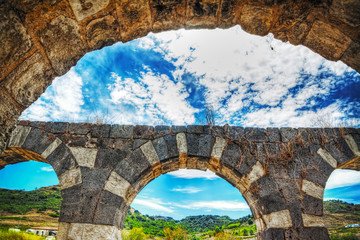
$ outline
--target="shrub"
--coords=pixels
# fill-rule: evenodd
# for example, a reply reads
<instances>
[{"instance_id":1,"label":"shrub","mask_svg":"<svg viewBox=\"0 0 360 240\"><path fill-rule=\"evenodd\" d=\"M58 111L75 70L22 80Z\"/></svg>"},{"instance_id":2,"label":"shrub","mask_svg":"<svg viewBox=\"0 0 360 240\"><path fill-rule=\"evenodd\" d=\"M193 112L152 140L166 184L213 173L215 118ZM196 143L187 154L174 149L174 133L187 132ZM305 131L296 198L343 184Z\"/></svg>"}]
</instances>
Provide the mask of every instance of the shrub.
<instances>
[{"instance_id":1,"label":"shrub","mask_svg":"<svg viewBox=\"0 0 360 240\"><path fill-rule=\"evenodd\" d=\"M186 230L181 228L182 227L177 226L172 230L169 228L165 228L164 230L165 236L165 240L186 240L187 238L187 232Z\"/></svg>"},{"instance_id":2,"label":"shrub","mask_svg":"<svg viewBox=\"0 0 360 240\"><path fill-rule=\"evenodd\" d=\"M339 235L340 234L332 235L330 238L330 240L359 240L358 236L357 238L356 235L353 233L347 233L349 234L345 234Z\"/></svg>"},{"instance_id":3,"label":"shrub","mask_svg":"<svg viewBox=\"0 0 360 240\"><path fill-rule=\"evenodd\" d=\"M148 239L148 236L143 232L143 228L133 228L129 231L122 231L122 239L125 240L143 240Z\"/></svg>"}]
</instances>

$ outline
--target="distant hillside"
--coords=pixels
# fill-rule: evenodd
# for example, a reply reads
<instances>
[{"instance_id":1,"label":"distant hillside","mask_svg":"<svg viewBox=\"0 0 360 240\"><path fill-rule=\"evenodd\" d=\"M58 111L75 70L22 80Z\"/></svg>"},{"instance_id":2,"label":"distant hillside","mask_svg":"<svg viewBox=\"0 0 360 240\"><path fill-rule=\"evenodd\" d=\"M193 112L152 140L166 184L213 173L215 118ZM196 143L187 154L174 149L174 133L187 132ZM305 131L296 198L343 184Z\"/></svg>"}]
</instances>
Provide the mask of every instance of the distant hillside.
<instances>
[{"instance_id":1,"label":"distant hillside","mask_svg":"<svg viewBox=\"0 0 360 240\"><path fill-rule=\"evenodd\" d=\"M340 200L332 200L328 201L324 201L324 214L326 221L326 226L329 227L338 227L356 223L360 223L360 204L357 204L347 203Z\"/></svg>"}]
</instances>

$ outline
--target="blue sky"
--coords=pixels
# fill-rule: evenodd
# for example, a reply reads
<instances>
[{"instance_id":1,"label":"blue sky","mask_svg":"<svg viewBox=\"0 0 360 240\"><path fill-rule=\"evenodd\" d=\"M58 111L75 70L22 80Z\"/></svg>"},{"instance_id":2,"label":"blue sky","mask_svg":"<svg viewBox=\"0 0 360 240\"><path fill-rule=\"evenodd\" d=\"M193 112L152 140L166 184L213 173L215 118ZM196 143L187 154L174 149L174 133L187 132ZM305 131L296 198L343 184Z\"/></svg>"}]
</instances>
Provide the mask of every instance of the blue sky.
<instances>
[{"instance_id":1,"label":"blue sky","mask_svg":"<svg viewBox=\"0 0 360 240\"><path fill-rule=\"evenodd\" d=\"M119 43L87 54L66 74L55 79L53 83L39 99L23 112L21 119L48 121L69 121L73 122L96 121L99 117L104 123L163 125L177 125L204 124L204 110L209 107L215 111L215 120L218 125L228 124L249 127L314 127L352 125L359 126L360 106L360 75L340 62L330 62L302 46L295 46L276 40L270 35L263 37L247 34L237 26L226 30L181 30L155 34L151 33L146 37L123 44ZM192 173L196 178L185 178L174 175L164 175L150 183L138 196L133 206L145 213L154 214L162 209L164 215L178 218L183 215L204 214L225 214L233 217L245 214L240 203L244 203L239 193L222 179L202 177L202 173ZM354 202L359 202L358 187L360 183L360 174L351 174L340 171L334 178L331 189L324 194L326 198L345 198ZM19 175L33 179L34 177L20 172L21 168L19 164L0 171L0 187L10 187L12 182L9 177L5 177L7 171L19 171ZM10 188L31 189L41 183L50 185L54 183L48 176L46 181L37 181ZM172 209L166 209L179 198L187 201ZM216 194L220 189L227 189L221 200ZM232 206L232 210L216 209L220 206ZM335 195L346 188L349 195ZM33 166L34 173L44 166ZM347 183L340 185L345 182L346 176L351 176ZM173 189L186 189L180 192Z\"/></svg>"}]
</instances>

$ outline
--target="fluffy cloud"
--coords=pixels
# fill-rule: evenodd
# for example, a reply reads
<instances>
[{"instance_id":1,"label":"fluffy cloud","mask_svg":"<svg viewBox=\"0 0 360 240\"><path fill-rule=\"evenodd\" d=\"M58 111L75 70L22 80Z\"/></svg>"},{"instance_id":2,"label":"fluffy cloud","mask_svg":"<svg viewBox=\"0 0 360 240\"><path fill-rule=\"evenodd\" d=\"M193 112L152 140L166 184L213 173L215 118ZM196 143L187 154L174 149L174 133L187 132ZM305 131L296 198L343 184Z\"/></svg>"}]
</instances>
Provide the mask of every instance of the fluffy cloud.
<instances>
[{"instance_id":1,"label":"fluffy cloud","mask_svg":"<svg viewBox=\"0 0 360 240\"><path fill-rule=\"evenodd\" d=\"M137 79L126 78L124 79L113 73L114 83L109 86L111 99L110 100L116 107L118 112L128 112L127 118L132 117L133 123L152 124L168 124L169 122L176 125L185 124L191 124L195 122L194 114L198 111L189 104L185 99L190 95L184 90L184 86L179 82L171 81L167 75L155 75L149 68L148 71L141 74L141 78Z\"/></svg>"},{"instance_id":2,"label":"fluffy cloud","mask_svg":"<svg viewBox=\"0 0 360 240\"><path fill-rule=\"evenodd\" d=\"M185 204L178 204L174 203L177 207L181 208L190 209L212 209L228 211L241 211L248 210L249 206L245 203L236 201L198 201L196 202L188 202Z\"/></svg>"},{"instance_id":3,"label":"fluffy cloud","mask_svg":"<svg viewBox=\"0 0 360 240\"><path fill-rule=\"evenodd\" d=\"M199 188L193 187L186 187L184 188L175 188L170 191L172 191L181 192L190 194L197 193L202 191L204 190Z\"/></svg>"},{"instance_id":4,"label":"fluffy cloud","mask_svg":"<svg viewBox=\"0 0 360 240\"><path fill-rule=\"evenodd\" d=\"M220 178L214 174L216 173L214 173L209 170L203 171L197 170L179 169L181 170L171 172L166 174L179 178L190 179L200 178L204 178L210 180L214 180L212 179Z\"/></svg>"},{"instance_id":5,"label":"fluffy cloud","mask_svg":"<svg viewBox=\"0 0 360 240\"><path fill-rule=\"evenodd\" d=\"M23 113L19 119L28 119L34 121L77 121L81 120L84 116L81 116L82 106L84 104L83 99L82 89L83 83L82 79L75 71L73 67L68 73L60 77L55 78L52 84L42 95L42 96L27 109Z\"/></svg>"},{"instance_id":6,"label":"fluffy cloud","mask_svg":"<svg viewBox=\"0 0 360 240\"><path fill-rule=\"evenodd\" d=\"M336 188L345 187L353 185L360 184L360 172L358 171L351 170L347 170L337 169L339 170L335 170L331 175L326 184L326 189L332 189Z\"/></svg>"},{"instance_id":7,"label":"fluffy cloud","mask_svg":"<svg viewBox=\"0 0 360 240\"><path fill-rule=\"evenodd\" d=\"M49 166L47 167L42 167L41 170L47 172L52 172L55 170L51 167Z\"/></svg>"},{"instance_id":8,"label":"fluffy cloud","mask_svg":"<svg viewBox=\"0 0 360 240\"><path fill-rule=\"evenodd\" d=\"M174 211L174 210L168 207L164 206L164 204L161 200L157 199L140 199L136 198L133 202L133 204L137 205L141 205L149 208L163 212L169 213L173 213Z\"/></svg>"}]
</instances>

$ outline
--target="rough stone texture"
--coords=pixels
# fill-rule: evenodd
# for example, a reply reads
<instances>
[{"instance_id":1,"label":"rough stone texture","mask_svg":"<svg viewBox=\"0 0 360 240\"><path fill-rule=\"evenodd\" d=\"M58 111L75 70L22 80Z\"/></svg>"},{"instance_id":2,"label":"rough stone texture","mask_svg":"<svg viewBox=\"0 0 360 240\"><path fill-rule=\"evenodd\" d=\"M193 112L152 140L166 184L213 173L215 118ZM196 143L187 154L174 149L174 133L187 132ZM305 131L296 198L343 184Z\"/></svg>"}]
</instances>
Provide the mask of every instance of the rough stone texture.
<instances>
[{"instance_id":1,"label":"rough stone texture","mask_svg":"<svg viewBox=\"0 0 360 240\"><path fill-rule=\"evenodd\" d=\"M352 40L344 34L339 30L326 23L320 21L316 21L313 25L311 29L304 42L304 45L328 59L333 60L338 60L346 50L349 46Z\"/></svg>"},{"instance_id":2,"label":"rough stone texture","mask_svg":"<svg viewBox=\"0 0 360 240\"><path fill-rule=\"evenodd\" d=\"M271 7L261 6L245 5L242 10L241 18L240 23L243 29L248 32L252 34L260 35L261 36L265 36L269 32L273 19L273 10Z\"/></svg>"},{"instance_id":3,"label":"rough stone texture","mask_svg":"<svg viewBox=\"0 0 360 240\"><path fill-rule=\"evenodd\" d=\"M0 77L7 71L6 66L11 66L22 58L30 50L33 45L29 36L26 29L22 23L18 15L12 10L10 10L10 5L2 3L4 4L0 4L0 43L1 47L0 56Z\"/></svg>"},{"instance_id":4,"label":"rough stone texture","mask_svg":"<svg viewBox=\"0 0 360 240\"><path fill-rule=\"evenodd\" d=\"M250 207L258 227L258 236L262 239L296 238L311 239L310 234L318 234L321 239L327 239L328 235L319 221L323 214L323 193L326 181L335 167L357 169L360 165L358 156L360 139L357 129L285 129L269 129L243 128L226 126L222 127L195 126L177 129L181 132L174 135L172 128L166 127L103 125L34 122L22 121L14 131L7 148L0 157L1 167L11 164L32 159L50 163L59 177L63 198L61 210L60 223L98 224L122 228L128 207L139 192L152 180L162 174L182 168L205 170L210 169L238 189L243 195ZM322 149L320 142L326 132L328 140ZM60 231L68 232L69 225L62 225L65 229Z\"/></svg>"},{"instance_id":5,"label":"rough stone texture","mask_svg":"<svg viewBox=\"0 0 360 240\"><path fill-rule=\"evenodd\" d=\"M109 4L110 0L91 0L93 1L85 0L87 1L81 0L69 0L69 2L78 21L80 21L87 17L88 17L98 12Z\"/></svg>"},{"instance_id":6,"label":"rough stone texture","mask_svg":"<svg viewBox=\"0 0 360 240\"><path fill-rule=\"evenodd\" d=\"M353 0L333 0L330 9L331 14L332 14L351 26L356 27L360 26L360 5L359 1Z\"/></svg>"},{"instance_id":7,"label":"rough stone texture","mask_svg":"<svg viewBox=\"0 0 360 240\"><path fill-rule=\"evenodd\" d=\"M0 84L0 86L3 85L6 90L13 96L15 96L15 100L23 106L27 107L39 97L51 83L53 72L50 65L46 63L42 55L37 51L11 72Z\"/></svg>"},{"instance_id":8,"label":"rough stone texture","mask_svg":"<svg viewBox=\"0 0 360 240\"><path fill-rule=\"evenodd\" d=\"M58 16L49 23L46 28L38 32L39 37L41 42L44 46L48 57L51 62L52 66L58 75L62 75L66 73L70 68L70 67L75 65L78 60L85 54L85 50L83 42L81 38L79 26L75 20L62 16Z\"/></svg>"}]
</instances>

